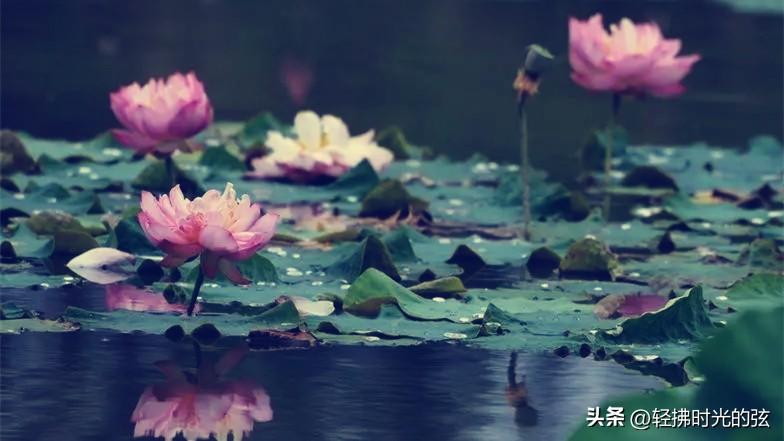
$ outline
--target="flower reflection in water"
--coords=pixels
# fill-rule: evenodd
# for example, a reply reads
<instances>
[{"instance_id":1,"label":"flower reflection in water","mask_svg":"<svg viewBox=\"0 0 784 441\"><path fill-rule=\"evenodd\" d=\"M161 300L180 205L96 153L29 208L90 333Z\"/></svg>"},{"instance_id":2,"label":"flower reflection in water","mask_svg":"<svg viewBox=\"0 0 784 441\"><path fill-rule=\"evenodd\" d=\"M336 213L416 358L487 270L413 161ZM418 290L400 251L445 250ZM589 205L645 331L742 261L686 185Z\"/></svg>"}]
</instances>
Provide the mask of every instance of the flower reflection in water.
<instances>
[{"instance_id":1,"label":"flower reflection in water","mask_svg":"<svg viewBox=\"0 0 784 441\"><path fill-rule=\"evenodd\" d=\"M529 405L528 400L528 391L525 382L525 376L522 376L520 382L517 381L516 369L517 359L517 352L512 352L510 358L507 374L508 380L508 385L506 391L506 397L510 405L515 408L515 423L521 426L533 426L537 424L538 418L538 411Z\"/></svg>"},{"instance_id":2,"label":"flower reflection in water","mask_svg":"<svg viewBox=\"0 0 784 441\"><path fill-rule=\"evenodd\" d=\"M126 284L119 284L118 283L105 286L105 300L107 311L124 310L140 312L165 313L174 313L185 314L187 306L179 303L169 303L162 294L145 289ZM196 313L201 309L200 305L196 305Z\"/></svg>"},{"instance_id":3,"label":"flower reflection in water","mask_svg":"<svg viewBox=\"0 0 784 441\"><path fill-rule=\"evenodd\" d=\"M135 424L134 437L153 436L171 440L179 434L186 440L191 441L213 437L219 441L228 440L230 433L235 441L244 439L252 430L255 423L271 421L273 416L269 397L264 389L250 380L231 380L222 378L226 373L243 359L248 350L245 345L229 351L217 363L201 362L200 348L195 344L198 366L196 374L181 369L172 361L160 361L155 364L166 376L167 381L147 387L140 397L131 419Z\"/></svg>"}]
</instances>

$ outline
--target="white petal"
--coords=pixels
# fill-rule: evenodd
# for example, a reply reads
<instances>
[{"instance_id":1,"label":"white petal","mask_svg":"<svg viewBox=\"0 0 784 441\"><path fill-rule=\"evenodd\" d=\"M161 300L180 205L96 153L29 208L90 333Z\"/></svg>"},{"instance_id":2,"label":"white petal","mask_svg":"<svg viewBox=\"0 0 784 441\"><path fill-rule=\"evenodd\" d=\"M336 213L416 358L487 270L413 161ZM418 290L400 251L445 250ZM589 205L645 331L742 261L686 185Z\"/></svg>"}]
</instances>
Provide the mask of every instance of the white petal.
<instances>
[{"instance_id":1,"label":"white petal","mask_svg":"<svg viewBox=\"0 0 784 441\"><path fill-rule=\"evenodd\" d=\"M112 248L101 247L89 250L75 257L68 262L66 266L75 273L85 279L98 284L109 284L124 280L132 276L135 272L134 266L135 256Z\"/></svg>"},{"instance_id":2,"label":"white petal","mask_svg":"<svg viewBox=\"0 0 784 441\"><path fill-rule=\"evenodd\" d=\"M286 152L298 152L302 147L294 140L283 136L280 132L274 131L268 131L265 145L273 151L273 153Z\"/></svg>"},{"instance_id":3,"label":"white petal","mask_svg":"<svg viewBox=\"0 0 784 441\"><path fill-rule=\"evenodd\" d=\"M321 144L321 139L322 133L320 120L317 114L311 111L301 111L295 116L294 126L300 142L308 149L317 149Z\"/></svg>"},{"instance_id":4,"label":"white petal","mask_svg":"<svg viewBox=\"0 0 784 441\"><path fill-rule=\"evenodd\" d=\"M324 115L322 118L323 129L327 137L328 144L335 146L347 146L350 139L349 131L345 123L338 117L331 115Z\"/></svg>"},{"instance_id":5,"label":"white petal","mask_svg":"<svg viewBox=\"0 0 784 441\"><path fill-rule=\"evenodd\" d=\"M303 297L297 296L291 296L291 299L301 316L328 316L333 313L335 309L333 302L327 300L317 301L313 301Z\"/></svg>"}]
</instances>

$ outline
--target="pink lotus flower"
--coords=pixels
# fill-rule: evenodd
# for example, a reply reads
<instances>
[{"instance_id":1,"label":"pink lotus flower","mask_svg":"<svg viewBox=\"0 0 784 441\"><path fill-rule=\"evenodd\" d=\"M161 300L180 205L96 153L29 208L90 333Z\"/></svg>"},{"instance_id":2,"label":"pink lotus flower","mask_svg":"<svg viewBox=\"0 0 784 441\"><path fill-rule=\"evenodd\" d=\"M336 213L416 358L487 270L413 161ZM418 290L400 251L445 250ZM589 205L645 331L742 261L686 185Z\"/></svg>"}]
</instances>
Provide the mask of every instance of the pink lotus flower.
<instances>
[{"instance_id":1,"label":"pink lotus flower","mask_svg":"<svg viewBox=\"0 0 784 441\"><path fill-rule=\"evenodd\" d=\"M278 215L269 213L262 216L260 205L251 203L247 194L238 200L232 184L227 182L223 195L215 190L210 190L192 201L184 197L179 185L174 187L168 195L164 195L157 199L149 192L142 192L141 205L138 221L150 242L167 253L161 264L168 267L175 267L196 256L201 254L201 267L206 277L214 278L219 270L230 280L239 284L249 284L233 262L249 259L274 236Z\"/></svg>"},{"instance_id":2,"label":"pink lotus flower","mask_svg":"<svg viewBox=\"0 0 784 441\"><path fill-rule=\"evenodd\" d=\"M259 178L283 178L298 182L310 182L324 177L333 178L338 177L366 158L377 172L383 169L394 160L392 152L385 148L378 146L373 140L375 131L371 130L359 136L350 136L347 126L341 119L331 115L320 117L312 111L302 111L296 115L294 125L295 138L289 138L277 131L268 132L266 146L271 149L270 153L251 162L254 168L247 176Z\"/></svg>"},{"instance_id":3,"label":"pink lotus flower","mask_svg":"<svg viewBox=\"0 0 784 441\"><path fill-rule=\"evenodd\" d=\"M689 72L693 64L700 59L700 55L676 56L681 48L681 41L677 39L664 39L658 26L654 23L635 24L627 18L622 19L619 24L611 24L609 33L605 31L600 13L585 21L569 18L569 60L573 70L572 75L573 80L587 89L620 93L649 94L656 96L673 96L681 93L686 89L679 83Z\"/></svg>"},{"instance_id":4,"label":"pink lotus flower","mask_svg":"<svg viewBox=\"0 0 784 441\"><path fill-rule=\"evenodd\" d=\"M223 380L219 378L242 359L244 353L233 349L217 363L202 362L197 375L187 375L172 361L157 362L156 366L166 375L166 382L145 388L130 419L135 423L134 437L152 436L172 440L180 433L188 441L207 439L227 440L230 433L234 440L241 440L250 434L256 422L272 421L273 415L269 397L263 388L248 380Z\"/></svg>"},{"instance_id":5,"label":"pink lotus flower","mask_svg":"<svg viewBox=\"0 0 784 441\"><path fill-rule=\"evenodd\" d=\"M213 118L213 110L202 84L192 72L185 75L176 72L167 79L151 79L144 87L136 83L121 88L110 95L111 108L117 118L125 128L113 130L113 134L118 141L140 153L157 152L163 154L170 154L177 149L189 151L196 147L186 142L187 138L194 136L209 125Z\"/></svg>"},{"instance_id":6,"label":"pink lotus flower","mask_svg":"<svg viewBox=\"0 0 784 441\"><path fill-rule=\"evenodd\" d=\"M118 284L111 284L106 286L105 291L105 300L107 311L122 310L141 312L168 313L177 313L182 314L186 313L186 306L178 303L171 304L164 298L162 294L139 288L132 285ZM196 312L200 311L201 305L196 304L195 307Z\"/></svg>"}]
</instances>

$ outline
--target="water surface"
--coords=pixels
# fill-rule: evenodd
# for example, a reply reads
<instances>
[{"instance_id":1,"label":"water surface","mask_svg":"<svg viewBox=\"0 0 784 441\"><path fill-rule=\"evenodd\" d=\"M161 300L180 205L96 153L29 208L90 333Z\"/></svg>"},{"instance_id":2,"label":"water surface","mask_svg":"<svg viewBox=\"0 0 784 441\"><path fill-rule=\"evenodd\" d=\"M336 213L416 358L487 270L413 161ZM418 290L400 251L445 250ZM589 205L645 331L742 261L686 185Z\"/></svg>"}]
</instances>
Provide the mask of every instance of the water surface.
<instances>
[{"instance_id":1,"label":"water surface","mask_svg":"<svg viewBox=\"0 0 784 441\"><path fill-rule=\"evenodd\" d=\"M227 377L251 381L267 390L275 417L269 422L255 424L250 440L450 440L505 439L562 440L585 418L586 408L615 395L662 387L661 382L610 362L537 353L520 354L517 364L517 382L524 376L528 395L527 406L512 407L506 397L509 353L442 344L400 348L324 347L311 350L252 352ZM62 334L30 334L3 336L0 340L2 379L2 422L0 436L4 441L44 439L75 440L129 440L134 432L130 417L142 392L149 385L163 381L163 376L152 364L158 360L173 360L186 369L195 367L194 351L189 344L174 344L163 337L82 332ZM203 359L213 360L239 341L232 341L204 351Z\"/></svg>"}]
</instances>

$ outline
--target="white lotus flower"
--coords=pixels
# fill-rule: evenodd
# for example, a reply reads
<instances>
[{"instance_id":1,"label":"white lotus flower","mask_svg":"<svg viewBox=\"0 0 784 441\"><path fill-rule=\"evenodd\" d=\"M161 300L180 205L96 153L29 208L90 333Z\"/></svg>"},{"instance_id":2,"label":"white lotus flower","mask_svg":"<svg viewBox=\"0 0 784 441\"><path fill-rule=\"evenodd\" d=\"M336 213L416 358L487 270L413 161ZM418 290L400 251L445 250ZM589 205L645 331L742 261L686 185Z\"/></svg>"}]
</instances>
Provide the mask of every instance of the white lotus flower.
<instances>
[{"instance_id":1,"label":"white lotus flower","mask_svg":"<svg viewBox=\"0 0 784 441\"><path fill-rule=\"evenodd\" d=\"M296 115L294 123L294 138L288 137L277 131L268 131L265 145L272 151L265 156L251 161L254 169L248 176L260 178L284 178L299 182L307 182L326 177L338 177L358 164L366 158L376 171L380 171L393 161L394 157L391 151L376 144L373 129L359 136L350 136L347 126L340 118L330 115L319 116L312 111L301 111Z\"/></svg>"}]
</instances>

